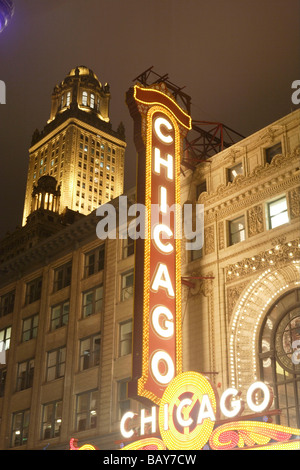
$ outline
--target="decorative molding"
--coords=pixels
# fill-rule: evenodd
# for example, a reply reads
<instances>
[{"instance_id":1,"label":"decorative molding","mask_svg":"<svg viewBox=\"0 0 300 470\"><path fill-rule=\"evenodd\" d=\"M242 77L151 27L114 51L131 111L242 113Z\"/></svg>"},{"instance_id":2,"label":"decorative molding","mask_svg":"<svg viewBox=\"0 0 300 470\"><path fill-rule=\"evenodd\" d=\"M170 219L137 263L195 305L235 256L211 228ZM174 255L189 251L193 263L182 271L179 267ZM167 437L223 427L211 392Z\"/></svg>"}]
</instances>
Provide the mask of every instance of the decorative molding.
<instances>
[{"instance_id":1,"label":"decorative molding","mask_svg":"<svg viewBox=\"0 0 300 470\"><path fill-rule=\"evenodd\" d=\"M225 222L222 221L218 222L218 235L219 249L221 250L225 248L225 238L224 227L224 223Z\"/></svg>"},{"instance_id":2,"label":"decorative molding","mask_svg":"<svg viewBox=\"0 0 300 470\"><path fill-rule=\"evenodd\" d=\"M272 244L274 248L258 253L257 255L250 258L246 258L239 262L230 265L225 268L226 283L229 283L235 280L243 278L244 276L248 276L271 267L277 268L288 263L300 263L300 238L299 238L287 243L280 243L281 238L276 245Z\"/></svg>"},{"instance_id":3,"label":"decorative molding","mask_svg":"<svg viewBox=\"0 0 300 470\"><path fill-rule=\"evenodd\" d=\"M253 187L258 184L261 179L274 176L280 180L286 177L290 179L291 174L295 175L294 169L291 169L291 164L294 159L296 163L299 163L300 149L300 144L290 153L286 153L285 155L276 155L272 160L270 164L268 163L256 166L250 175L238 175L234 180L234 181L227 184L221 184L214 193L210 194L205 192L200 195L198 201L199 203L210 204L218 203L221 197L223 199L231 196L244 187L246 193L246 187L251 187L247 191L250 195L253 190ZM278 175L278 169L283 170L286 168L288 171L284 174ZM266 182L265 185L270 184L270 182Z\"/></svg>"},{"instance_id":4,"label":"decorative molding","mask_svg":"<svg viewBox=\"0 0 300 470\"><path fill-rule=\"evenodd\" d=\"M295 218L300 217L300 187L297 187L289 192L290 213L292 219Z\"/></svg>"},{"instance_id":5,"label":"decorative molding","mask_svg":"<svg viewBox=\"0 0 300 470\"><path fill-rule=\"evenodd\" d=\"M215 250L215 242L214 231L214 227L215 226L211 225L205 228L204 229L204 242L205 254L207 255L213 253Z\"/></svg>"},{"instance_id":6,"label":"decorative molding","mask_svg":"<svg viewBox=\"0 0 300 470\"><path fill-rule=\"evenodd\" d=\"M264 231L263 212L263 207L260 203L260 205L254 206L250 208L247 212L248 224L248 236L250 237L258 234Z\"/></svg>"},{"instance_id":7,"label":"decorative molding","mask_svg":"<svg viewBox=\"0 0 300 470\"><path fill-rule=\"evenodd\" d=\"M243 282L238 284L232 287L229 287L226 292L227 296L227 308L228 320L230 323L231 316L237 301L241 294L244 289L249 282L250 281L245 281Z\"/></svg>"}]
</instances>

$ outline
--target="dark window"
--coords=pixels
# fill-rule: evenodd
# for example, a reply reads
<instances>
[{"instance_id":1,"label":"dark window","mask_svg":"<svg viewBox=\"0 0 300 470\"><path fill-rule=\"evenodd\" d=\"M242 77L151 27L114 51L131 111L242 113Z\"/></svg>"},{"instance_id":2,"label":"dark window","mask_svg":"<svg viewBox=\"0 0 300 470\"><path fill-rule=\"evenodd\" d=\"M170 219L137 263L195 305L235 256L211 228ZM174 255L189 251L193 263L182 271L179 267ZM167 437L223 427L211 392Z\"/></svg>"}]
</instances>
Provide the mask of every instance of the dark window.
<instances>
[{"instance_id":1,"label":"dark window","mask_svg":"<svg viewBox=\"0 0 300 470\"><path fill-rule=\"evenodd\" d=\"M266 162L270 164L275 155L282 154L282 146L280 142L270 147L265 149Z\"/></svg>"},{"instance_id":2,"label":"dark window","mask_svg":"<svg viewBox=\"0 0 300 470\"><path fill-rule=\"evenodd\" d=\"M201 193L205 192L207 191L207 187L206 180L204 181L198 185L197 184L196 191L196 199L198 199Z\"/></svg>"},{"instance_id":3,"label":"dark window","mask_svg":"<svg viewBox=\"0 0 300 470\"><path fill-rule=\"evenodd\" d=\"M38 323L38 314L35 315L30 317L23 320L22 338L22 342L25 342L37 337Z\"/></svg>"},{"instance_id":4,"label":"dark window","mask_svg":"<svg viewBox=\"0 0 300 470\"><path fill-rule=\"evenodd\" d=\"M41 295L42 282L42 278L40 277L26 284L26 294L25 303L26 305L34 302L40 299Z\"/></svg>"},{"instance_id":5,"label":"dark window","mask_svg":"<svg viewBox=\"0 0 300 470\"><path fill-rule=\"evenodd\" d=\"M1 317L13 312L14 307L15 295L15 291L12 291L8 293L1 296L0 311L0 317Z\"/></svg>"},{"instance_id":6,"label":"dark window","mask_svg":"<svg viewBox=\"0 0 300 470\"><path fill-rule=\"evenodd\" d=\"M33 382L34 368L34 359L32 359L18 364L17 383L16 390L19 391L32 387Z\"/></svg>"},{"instance_id":7,"label":"dark window","mask_svg":"<svg viewBox=\"0 0 300 470\"><path fill-rule=\"evenodd\" d=\"M55 292L61 289L70 285L71 284L72 266L72 262L69 262L54 270L54 292Z\"/></svg>"},{"instance_id":8,"label":"dark window","mask_svg":"<svg viewBox=\"0 0 300 470\"><path fill-rule=\"evenodd\" d=\"M85 277L87 277L100 271L104 269L105 250L105 246L101 244L101 246L85 255Z\"/></svg>"},{"instance_id":9,"label":"dark window","mask_svg":"<svg viewBox=\"0 0 300 470\"><path fill-rule=\"evenodd\" d=\"M3 397L5 392L5 385L6 381L7 369L5 368L1 369L0 370L0 397Z\"/></svg>"}]
</instances>

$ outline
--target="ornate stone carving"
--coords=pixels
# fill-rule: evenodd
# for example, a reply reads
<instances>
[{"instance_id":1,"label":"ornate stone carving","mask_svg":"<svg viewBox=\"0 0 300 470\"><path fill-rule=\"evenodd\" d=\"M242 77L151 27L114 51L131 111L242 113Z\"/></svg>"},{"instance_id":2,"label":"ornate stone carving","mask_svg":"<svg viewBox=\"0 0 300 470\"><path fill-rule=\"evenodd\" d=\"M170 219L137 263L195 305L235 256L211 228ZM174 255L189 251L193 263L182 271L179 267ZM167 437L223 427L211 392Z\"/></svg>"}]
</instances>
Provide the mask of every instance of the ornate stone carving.
<instances>
[{"instance_id":1,"label":"ornate stone carving","mask_svg":"<svg viewBox=\"0 0 300 470\"><path fill-rule=\"evenodd\" d=\"M291 219L296 218L300 216L300 187L298 187L289 192L290 207L291 213Z\"/></svg>"},{"instance_id":2,"label":"ornate stone carving","mask_svg":"<svg viewBox=\"0 0 300 470\"><path fill-rule=\"evenodd\" d=\"M247 211L248 219L248 236L250 237L260 233L263 232L264 228L263 217L263 209L262 205L259 205L252 207Z\"/></svg>"},{"instance_id":3,"label":"ornate stone carving","mask_svg":"<svg viewBox=\"0 0 300 470\"><path fill-rule=\"evenodd\" d=\"M242 292L248 283L248 281L239 284L233 287L228 288L227 291L227 310L229 322L232 313L234 309L236 303Z\"/></svg>"},{"instance_id":4,"label":"ornate stone carving","mask_svg":"<svg viewBox=\"0 0 300 470\"><path fill-rule=\"evenodd\" d=\"M210 226L205 228L204 233L204 242L205 254L207 255L213 253L215 250L215 245L214 230L214 226L212 225Z\"/></svg>"},{"instance_id":5,"label":"ornate stone carving","mask_svg":"<svg viewBox=\"0 0 300 470\"><path fill-rule=\"evenodd\" d=\"M221 220L218 224L218 234L219 248L220 250L225 248L225 241L224 226L224 222L222 221Z\"/></svg>"},{"instance_id":6,"label":"ornate stone carving","mask_svg":"<svg viewBox=\"0 0 300 470\"><path fill-rule=\"evenodd\" d=\"M245 276L250 275L261 270L265 270L273 266L277 268L289 262L300 262L300 237L292 241L282 244L278 243L271 249L261 252L257 255L250 258L246 258L239 262L228 266L225 268L226 282L229 282Z\"/></svg>"}]
</instances>

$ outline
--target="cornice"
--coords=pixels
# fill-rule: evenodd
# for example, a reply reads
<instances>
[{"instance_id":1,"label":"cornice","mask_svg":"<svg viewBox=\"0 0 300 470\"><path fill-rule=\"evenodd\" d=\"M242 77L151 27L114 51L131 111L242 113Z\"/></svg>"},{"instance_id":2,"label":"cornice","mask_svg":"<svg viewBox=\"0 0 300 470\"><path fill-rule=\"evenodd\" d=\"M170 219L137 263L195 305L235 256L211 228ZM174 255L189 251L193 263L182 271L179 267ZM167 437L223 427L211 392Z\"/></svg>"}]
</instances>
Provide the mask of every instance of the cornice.
<instances>
[{"instance_id":1,"label":"cornice","mask_svg":"<svg viewBox=\"0 0 300 470\"><path fill-rule=\"evenodd\" d=\"M226 186L221 184L216 192L210 195L207 193L202 193L197 202L204 204L205 214L205 225L213 223L217 213L218 221L233 213L254 205L290 188L294 187L300 184L300 167L295 165L299 165L300 150L300 146L295 149L291 155L279 155L274 158L270 164L256 167L250 176L239 175L234 181Z\"/></svg>"}]
</instances>

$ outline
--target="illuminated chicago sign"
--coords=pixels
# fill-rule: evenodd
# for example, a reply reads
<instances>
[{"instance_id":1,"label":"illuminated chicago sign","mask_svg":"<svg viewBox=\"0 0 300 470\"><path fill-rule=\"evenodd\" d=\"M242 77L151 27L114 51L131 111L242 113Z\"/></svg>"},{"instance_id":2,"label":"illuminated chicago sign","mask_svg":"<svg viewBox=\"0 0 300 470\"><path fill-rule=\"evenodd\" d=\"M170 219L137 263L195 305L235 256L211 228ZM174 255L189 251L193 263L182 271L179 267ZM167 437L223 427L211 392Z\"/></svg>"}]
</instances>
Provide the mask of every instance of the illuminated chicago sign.
<instances>
[{"instance_id":1,"label":"illuminated chicago sign","mask_svg":"<svg viewBox=\"0 0 300 470\"><path fill-rule=\"evenodd\" d=\"M129 386L129 396L133 398L146 399L159 404L164 391L173 378L182 372L181 345L181 228L180 205L180 158L183 138L191 127L191 118L177 104L164 85L161 84L154 88L144 88L137 85L127 93L127 103L135 124L135 141L138 153L137 202L145 206L147 216L146 237L136 240L135 290L134 311L133 379Z\"/></svg>"},{"instance_id":2,"label":"illuminated chicago sign","mask_svg":"<svg viewBox=\"0 0 300 470\"><path fill-rule=\"evenodd\" d=\"M137 202L145 206L147 215L145 227L145 236L136 240L133 356L132 379L128 388L128 396L152 404L150 413L142 410L139 418L130 410L121 418L120 431L125 440L135 441L125 445L124 449L167 449L171 450L252 448L299 449L300 430L277 425L270 422L254 421L260 412L267 414L274 398L268 386L259 381L251 385L247 392L246 402L253 415L241 418L244 407L238 391L232 388L225 390L220 398L207 378L196 372L182 372L181 317L181 270L180 167L180 158L183 138L191 127L191 118L179 107L163 83L147 88L136 85L128 91L126 100L134 123L134 137L138 153ZM220 420L221 412L224 418Z\"/></svg>"},{"instance_id":3,"label":"illuminated chicago sign","mask_svg":"<svg viewBox=\"0 0 300 470\"><path fill-rule=\"evenodd\" d=\"M141 438L125 446L123 450L152 449L189 450L212 449L210 450L254 449L287 450L300 449L300 430L267 422L269 410L273 401L273 395L271 389L265 384L261 382L253 383L248 389L246 395L246 402L248 407L254 415L241 417L245 404L240 398L240 393L236 389L230 388L224 391L220 398L210 381L204 375L194 372L185 372L175 377L165 390L159 406L153 406L150 414L146 414L145 410L141 410L138 427L140 432L140 437L134 432L132 424L136 430L136 415L129 411L121 418L120 429L121 433L125 439ZM262 417L265 412L265 419L258 421L258 413ZM159 436L154 438L151 434ZM222 413L223 419L219 419Z\"/></svg>"}]
</instances>

